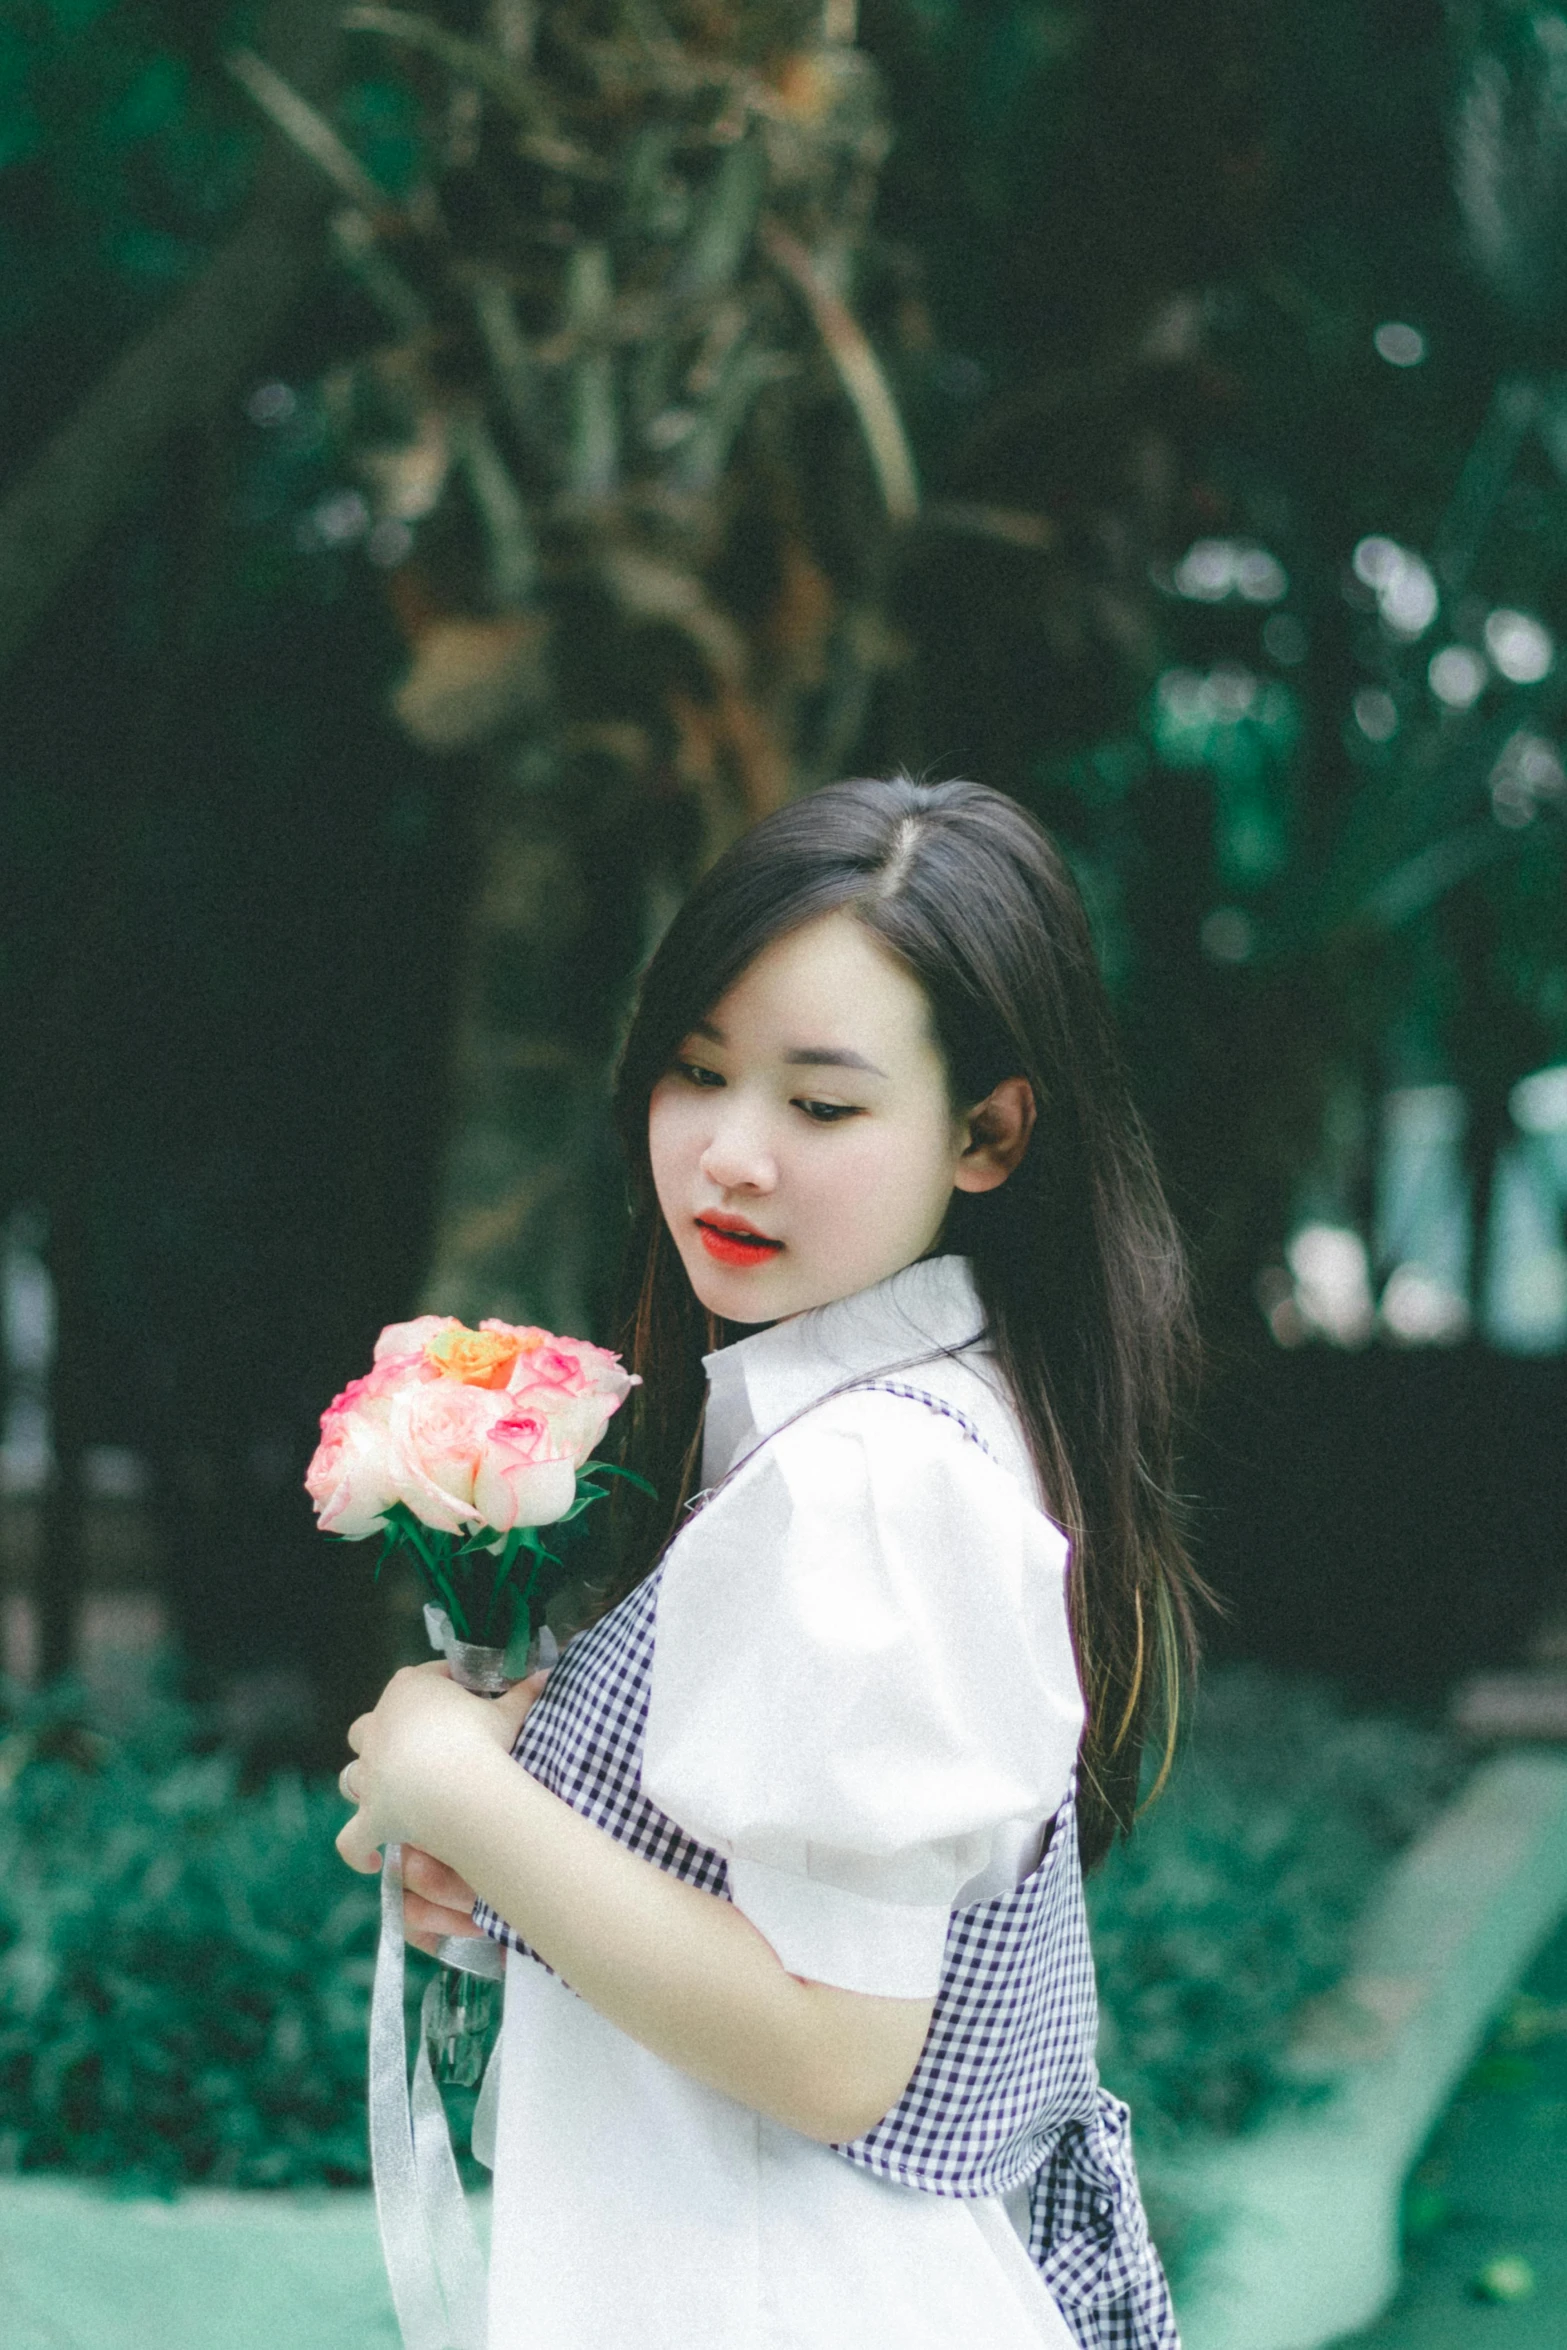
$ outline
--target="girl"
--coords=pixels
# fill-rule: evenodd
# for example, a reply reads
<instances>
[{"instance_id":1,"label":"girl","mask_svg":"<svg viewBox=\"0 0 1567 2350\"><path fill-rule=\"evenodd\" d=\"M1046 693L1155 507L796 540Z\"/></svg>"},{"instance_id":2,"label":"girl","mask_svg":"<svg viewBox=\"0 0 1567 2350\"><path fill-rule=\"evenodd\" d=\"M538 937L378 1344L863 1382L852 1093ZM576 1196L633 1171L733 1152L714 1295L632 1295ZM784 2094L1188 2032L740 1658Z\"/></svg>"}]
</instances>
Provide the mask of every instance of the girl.
<instances>
[{"instance_id":1,"label":"girl","mask_svg":"<svg viewBox=\"0 0 1567 2350\"><path fill-rule=\"evenodd\" d=\"M1174 2318L1140 2207L1124 2108L1100 2089L1081 1870L1131 1824L1150 1701L1190 1649L1190 1580L1167 1501L1172 1393L1187 1329L1180 1249L1123 1086L1082 908L1056 850L1013 802L971 783L838 785L760 822L698 884L650 963L618 1073L617 1114L634 1184L633 1455L670 1506L607 1610L555 1667L493 1704L462 1693L438 1663L400 1673L351 1732L343 1858L369 1871L384 1841L405 1842L414 1939L481 1927L509 1945L491 2260L491 2350L1137 2350L1174 2350Z\"/></svg>"}]
</instances>

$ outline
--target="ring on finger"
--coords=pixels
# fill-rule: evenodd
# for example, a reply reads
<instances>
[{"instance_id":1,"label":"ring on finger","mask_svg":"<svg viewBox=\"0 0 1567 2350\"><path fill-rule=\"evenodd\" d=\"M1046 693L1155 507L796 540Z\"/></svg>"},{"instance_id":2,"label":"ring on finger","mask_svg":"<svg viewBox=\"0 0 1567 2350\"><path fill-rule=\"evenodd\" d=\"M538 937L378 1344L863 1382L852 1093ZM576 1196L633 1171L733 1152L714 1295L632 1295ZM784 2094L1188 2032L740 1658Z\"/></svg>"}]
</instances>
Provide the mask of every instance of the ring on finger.
<instances>
[{"instance_id":1,"label":"ring on finger","mask_svg":"<svg viewBox=\"0 0 1567 2350\"><path fill-rule=\"evenodd\" d=\"M340 1792L344 1799L357 1805L360 1801L358 1790L353 1777L353 1765L344 1765L338 1780Z\"/></svg>"}]
</instances>

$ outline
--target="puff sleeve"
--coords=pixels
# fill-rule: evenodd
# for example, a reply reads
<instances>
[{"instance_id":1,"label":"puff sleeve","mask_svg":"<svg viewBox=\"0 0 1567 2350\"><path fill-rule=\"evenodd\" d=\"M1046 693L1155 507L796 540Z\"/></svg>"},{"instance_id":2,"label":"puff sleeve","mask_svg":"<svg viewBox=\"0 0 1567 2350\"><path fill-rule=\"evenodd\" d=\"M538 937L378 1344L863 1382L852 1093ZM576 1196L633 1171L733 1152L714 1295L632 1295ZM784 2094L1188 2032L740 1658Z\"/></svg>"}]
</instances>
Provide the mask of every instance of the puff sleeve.
<instances>
[{"instance_id":1,"label":"puff sleeve","mask_svg":"<svg viewBox=\"0 0 1567 2350\"><path fill-rule=\"evenodd\" d=\"M855 1990L910 1998L936 1992L952 1903L986 1868L1008 1828L1045 1821L1064 1797L1084 1720L1065 1610L1066 1539L1013 1477L950 1421L905 1398L866 1392L842 1397L777 1435L677 1539L663 1566L642 1777L644 1792L682 1828L726 1856L731 1895L793 1974Z\"/></svg>"}]
</instances>

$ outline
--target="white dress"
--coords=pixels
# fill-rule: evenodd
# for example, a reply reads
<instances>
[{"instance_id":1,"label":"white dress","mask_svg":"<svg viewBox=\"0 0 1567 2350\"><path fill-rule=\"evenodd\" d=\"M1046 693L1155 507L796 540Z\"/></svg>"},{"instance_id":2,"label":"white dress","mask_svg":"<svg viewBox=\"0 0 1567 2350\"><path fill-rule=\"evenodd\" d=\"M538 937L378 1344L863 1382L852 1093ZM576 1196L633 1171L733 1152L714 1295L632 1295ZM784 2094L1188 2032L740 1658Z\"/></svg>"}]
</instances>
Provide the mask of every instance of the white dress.
<instances>
[{"instance_id":1,"label":"white dress","mask_svg":"<svg viewBox=\"0 0 1567 2350\"><path fill-rule=\"evenodd\" d=\"M947 1256L917 1263L868 1292L779 1324L710 1357L703 1482L710 1487L772 1431L775 1439L681 1532L663 1567L642 1778L643 1792L692 1836L726 1856L731 1896L794 1975L889 1997L936 1993L950 1908L1008 1891L1033 1869L1072 1770L1084 1715L1067 1627L1064 1538L1039 1507L1027 1451L983 1348L966 1347L983 1323L965 1260ZM490 2350L1074 2350L1073 2339L999 2199L946 2197L897 2185L700 2084L645 2051L529 1958L512 1953L507 1976L491 2251ZM844 1395L784 1430L791 1415L849 1379L903 1366L935 1345L964 1351L900 1373L979 1430L881 1392Z\"/></svg>"}]
</instances>

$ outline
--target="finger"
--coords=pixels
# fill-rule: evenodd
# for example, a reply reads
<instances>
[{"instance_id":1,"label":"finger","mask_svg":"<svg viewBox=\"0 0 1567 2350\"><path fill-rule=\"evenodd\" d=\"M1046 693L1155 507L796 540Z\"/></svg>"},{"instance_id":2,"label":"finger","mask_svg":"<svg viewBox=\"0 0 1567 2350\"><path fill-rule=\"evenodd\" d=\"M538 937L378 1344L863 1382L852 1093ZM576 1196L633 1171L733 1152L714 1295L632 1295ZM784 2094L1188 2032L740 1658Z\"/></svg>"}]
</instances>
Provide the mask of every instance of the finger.
<instances>
[{"instance_id":1,"label":"finger","mask_svg":"<svg viewBox=\"0 0 1567 2350\"><path fill-rule=\"evenodd\" d=\"M475 1891L457 1872L421 1848L404 1847L404 1878L406 1883L429 1901L447 1908L471 1910Z\"/></svg>"},{"instance_id":2,"label":"finger","mask_svg":"<svg viewBox=\"0 0 1567 2350\"><path fill-rule=\"evenodd\" d=\"M405 1914L420 1930L443 1934L474 1935L479 1931L472 1922L471 1912L428 1901L417 1895L405 1893Z\"/></svg>"},{"instance_id":3,"label":"finger","mask_svg":"<svg viewBox=\"0 0 1567 2350\"><path fill-rule=\"evenodd\" d=\"M514 1685L494 1702L499 1718L508 1722L514 1737L541 1694L548 1680L548 1673L541 1669Z\"/></svg>"},{"instance_id":4,"label":"finger","mask_svg":"<svg viewBox=\"0 0 1567 2350\"><path fill-rule=\"evenodd\" d=\"M448 1907L471 1907L474 1896L473 1888L458 1872L421 1848L405 1846L405 1879L427 1898Z\"/></svg>"},{"instance_id":5,"label":"finger","mask_svg":"<svg viewBox=\"0 0 1567 2350\"><path fill-rule=\"evenodd\" d=\"M349 1867L362 1874L378 1873L382 1865L380 1853L361 1810L348 1821L335 1839L335 1846L340 1856Z\"/></svg>"},{"instance_id":6,"label":"finger","mask_svg":"<svg viewBox=\"0 0 1567 2350\"><path fill-rule=\"evenodd\" d=\"M461 1910L430 1902L405 1890L405 1927L438 1938L452 1937L483 1938L473 1922L470 1910Z\"/></svg>"},{"instance_id":7,"label":"finger","mask_svg":"<svg viewBox=\"0 0 1567 2350\"><path fill-rule=\"evenodd\" d=\"M357 1808L360 1802L360 1796L354 1773L354 1765L345 1765L338 1778L339 1792L343 1799Z\"/></svg>"},{"instance_id":8,"label":"finger","mask_svg":"<svg viewBox=\"0 0 1567 2350\"><path fill-rule=\"evenodd\" d=\"M354 1755L362 1753L366 1733L370 1719L368 1714L357 1717L350 1725L346 1735L346 1741Z\"/></svg>"}]
</instances>

